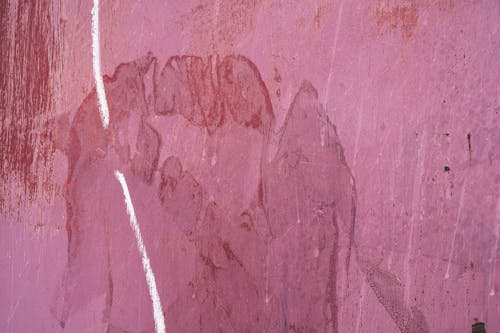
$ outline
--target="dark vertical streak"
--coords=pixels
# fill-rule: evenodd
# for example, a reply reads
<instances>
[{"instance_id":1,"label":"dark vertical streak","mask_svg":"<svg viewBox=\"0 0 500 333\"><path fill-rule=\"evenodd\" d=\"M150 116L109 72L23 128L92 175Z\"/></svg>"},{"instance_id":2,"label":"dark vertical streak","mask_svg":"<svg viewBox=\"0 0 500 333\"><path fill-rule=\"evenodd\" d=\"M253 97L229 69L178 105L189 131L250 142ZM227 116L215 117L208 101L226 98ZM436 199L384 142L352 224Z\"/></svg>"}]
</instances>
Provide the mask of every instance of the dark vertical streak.
<instances>
[{"instance_id":1,"label":"dark vertical streak","mask_svg":"<svg viewBox=\"0 0 500 333\"><path fill-rule=\"evenodd\" d=\"M471 142L471 133L468 133L467 136L468 144L469 160L470 162L471 158L472 151Z\"/></svg>"}]
</instances>

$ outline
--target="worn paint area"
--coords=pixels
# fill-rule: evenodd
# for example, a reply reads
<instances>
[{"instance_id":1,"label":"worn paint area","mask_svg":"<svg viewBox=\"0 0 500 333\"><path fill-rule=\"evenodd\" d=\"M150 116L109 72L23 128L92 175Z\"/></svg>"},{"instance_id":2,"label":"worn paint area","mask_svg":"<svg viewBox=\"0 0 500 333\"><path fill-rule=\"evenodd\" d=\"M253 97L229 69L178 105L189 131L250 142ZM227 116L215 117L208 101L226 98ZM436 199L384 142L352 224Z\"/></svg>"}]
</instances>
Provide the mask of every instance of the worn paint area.
<instances>
[{"instance_id":1,"label":"worn paint area","mask_svg":"<svg viewBox=\"0 0 500 333\"><path fill-rule=\"evenodd\" d=\"M54 16L54 9L49 2L43 4L3 2L0 6L0 24L2 36L0 43L2 54L0 61L1 98L0 120L0 213L19 218L18 210L31 204L32 200L50 200L56 189L54 183L51 179L54 149L54 117L58 86L57 80L60 76L61 56L60 37L56 23L46 19Z\"/></svg>"}]
</instances>

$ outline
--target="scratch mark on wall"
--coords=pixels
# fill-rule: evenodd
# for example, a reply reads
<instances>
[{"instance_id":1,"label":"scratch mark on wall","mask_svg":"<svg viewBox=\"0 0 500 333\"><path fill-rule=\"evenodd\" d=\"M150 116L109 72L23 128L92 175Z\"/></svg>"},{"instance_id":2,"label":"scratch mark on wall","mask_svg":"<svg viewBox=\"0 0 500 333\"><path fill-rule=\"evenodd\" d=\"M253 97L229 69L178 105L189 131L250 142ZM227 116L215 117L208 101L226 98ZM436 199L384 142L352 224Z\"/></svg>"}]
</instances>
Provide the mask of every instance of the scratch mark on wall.
<instances>
[{"instance_id":1,"label":"scratch mark on wall","mask_svg":"<svg viewBox=\"0 0 500 333\"><path fill-rule=\"evenodd\" d=\"M142 262L150 295L153 305L153 312L156 332L161 333L165 333L165 321L161 305L159 294L156 285L155 279L143 240L141 234L127 184L124 176L120 171L116 170L115 175L121 186L124 194L127 213L130 217L130 224L134 232L137 241L137 245L142 257Z\"/></svg>"}]
</instances>

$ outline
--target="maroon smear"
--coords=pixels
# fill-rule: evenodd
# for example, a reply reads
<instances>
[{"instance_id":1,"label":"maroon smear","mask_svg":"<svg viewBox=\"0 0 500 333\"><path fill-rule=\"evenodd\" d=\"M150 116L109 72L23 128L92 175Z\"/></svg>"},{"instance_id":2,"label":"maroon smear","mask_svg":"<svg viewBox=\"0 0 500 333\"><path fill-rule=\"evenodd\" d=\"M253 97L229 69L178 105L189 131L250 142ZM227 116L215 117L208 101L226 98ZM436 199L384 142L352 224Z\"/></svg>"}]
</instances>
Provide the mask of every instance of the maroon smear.
<instances>
[{"instance_id":1,"label":"maroon smear","mask_svg":"<svg viewBox=\"0 0 500 333\"><path fill-rule=\"evenodd\" d=\"M0 210L6 213L17 212L20 205L30 201L39 196L49 199L53 191L49 180L52 173L53 149L53 127L55 81L57 77L60 53L58 36L52 20L54 7L50 2L37 2L27 1L16 4L3 1L0 5L0 48L2 56L0 58L0 178ZM13 187L12 180L17 186Z\"/></svg>"},{"instance_id":2,"label":"maroon smear","mask_svg":"<svg viewBox=\"0 0 500 333\"><path fill-rule=\"evenodd\" d=\"M220 64L218 56L215 60L210 56L205 64L202 58L193 56L177 56L169 59L159 76L155 89L155 113L163 115L180 113L194 125L207 127L209 133L213 133L217 127L222 126L228 111L237 123L258 129L264 133L268 132L273 120L273 115L267 90L255 66L249 60L242 56L228 56Z\"/></svg>"},{"instance_id":3,"label":"maroon smear","mask_svg":"<svg viewBox=\"0 0 500 333\"><path fill-rule=\"evenodd\" d=\"M310 83L303 83L288 111L275 156L268 160L268 150L274 130L274 118L268 92L255 65L243 56L203 59L193 56L171 57L160 73L156 73L157 61L151 54L137 61L120 65L112 78L104 78L110 111L110 126L105 130L101 126L95 92L90 93L79 109L73 121L67 153L69 164L66 199L68 212L68 264L55 310L63 327L79 312L98 302L102 302L102 319L110 332L148 331L154 327L150 301L140 259L126 213L121 189L112 172L117 169L125 174L145 244L147 248L165 314L167 328L172 331L231 332L289 332L338 331L339 281L347 282L351 252L354 246L355 194L354 180L343 156L343 150L335 129L318 100L317 92ZM154 71L152 104L145 96L147 71ZM174 128L182 128L172 139Z\"/></svg>"},{"instance_id":4,"label":"maroon smear","mask_svg":"<svg viewBox=\"0 0 500 333\"><path fill-rule=\"evenodd\" d=\"M193 230L195 224L199 219L202 208L203 190L200 185L192 175L186 171L182 171L182 167L178 158L171 156L164 163L161 172L161 179L158 191L158 196L162 204L171 220L178 224L179 228L189 232Z\"/></svg>"},{"instance_id":5,"label":"maroon smear","mask_svg":"<svg viewBox=\"0 0 500 333\"><path fill-rule=\"evenodd\" d=\"M136 146L137 152L134 156L132 162L132 169L135 175L143 179L147 183L151 183L154 171L156 170L158 163L160 143L160 137L156 130L143 121L141 122L137 137Z\"/></svg>"},{"instance_id":6,"label":"maroon smear","mask_svg":"<svg viewBox=\"0 0 500 333\"><path fill-rule=\"evenodd\" d=\"M221 90L224 97L224 104L226 109L230 110L231 114L236 122L242 125L260 130L263 134L267 134L274 119L269 100L269 95L257 69L254 64L247 59L241 56L234 56L230 57L226 57L220 66L218 66L218 74L221 80Z\"/></svg>"}]
</instances>

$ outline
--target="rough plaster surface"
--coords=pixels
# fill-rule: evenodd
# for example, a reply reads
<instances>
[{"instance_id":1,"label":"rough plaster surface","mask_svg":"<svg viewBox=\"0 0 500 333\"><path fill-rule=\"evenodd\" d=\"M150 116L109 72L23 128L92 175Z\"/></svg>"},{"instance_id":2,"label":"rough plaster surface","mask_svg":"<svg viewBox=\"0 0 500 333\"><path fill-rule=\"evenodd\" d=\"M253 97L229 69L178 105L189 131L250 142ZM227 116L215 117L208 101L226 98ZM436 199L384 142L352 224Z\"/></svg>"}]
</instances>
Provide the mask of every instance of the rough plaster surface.
<instances>
[{"instance_id":1,"label":"rough plaster surface","mask_svg":"<svg viewBox=\"0 0 500 333\"><path fill-rule=\"evenodd\" d=\"M241 1L102 2L100 13L102 65L110 112L109 129L102 129L92 73L91 34L91 2L54 2L53 6L2 4L2 72L2 105L0 227L0 331L11 332L154 332L153 313L141 261L127 217L121 189L112 172L119 168L125 175L158 286L168 332L468 332L475 321L484 321L488 332L500 331L500 182L498 146L500 142L500 26L498 1Z\"/></svg>"}]
</instances>

